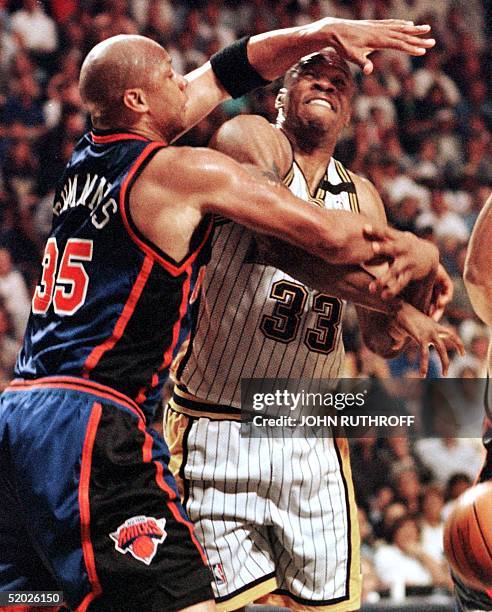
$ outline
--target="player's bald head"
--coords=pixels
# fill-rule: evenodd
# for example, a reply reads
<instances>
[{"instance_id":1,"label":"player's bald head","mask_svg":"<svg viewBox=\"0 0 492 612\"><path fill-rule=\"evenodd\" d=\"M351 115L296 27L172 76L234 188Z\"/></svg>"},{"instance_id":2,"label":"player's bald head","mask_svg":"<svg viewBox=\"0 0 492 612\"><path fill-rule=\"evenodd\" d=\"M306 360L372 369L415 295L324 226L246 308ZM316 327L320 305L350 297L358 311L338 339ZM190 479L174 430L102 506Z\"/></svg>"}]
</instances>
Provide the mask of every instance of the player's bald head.
<instances>
[{"instance_id":1,"label":"player's bald head","mask_svg":"<svg viewBox=\"0 0 492 612\"><path fill-rule=\"evenodd\" d=\"M151 85L153 70L169 57L165 49L156 42L142 36L134 35L118 35L105 40L95 46L89 53L83 63L80 75L79 86L82 99L91 113L93 119L105 118L110 121L123 111L123 95L126 89L139 87L144 88Z\"/></svg>"}]
</instances>

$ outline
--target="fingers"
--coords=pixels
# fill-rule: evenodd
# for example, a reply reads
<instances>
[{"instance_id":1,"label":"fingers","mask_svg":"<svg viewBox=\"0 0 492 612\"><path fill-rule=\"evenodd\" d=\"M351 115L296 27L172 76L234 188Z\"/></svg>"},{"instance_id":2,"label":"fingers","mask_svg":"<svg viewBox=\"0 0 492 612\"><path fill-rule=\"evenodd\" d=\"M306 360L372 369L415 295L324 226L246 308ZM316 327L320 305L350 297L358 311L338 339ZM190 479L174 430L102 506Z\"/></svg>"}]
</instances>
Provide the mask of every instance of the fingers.
<instances>
[{"instance_id":1,"label":"fingers","mask_svg":"<svg viewBox=\"0 0 492 612\"><path fill-rule=\"evenodd\" d=\"M368 58L366 57L362 65L362 69L363 73L365 76L369 76L373 72L374 68L373 62Z\"/></svg>"},{"instance_id":2,"label":"fingers","mask_svg":"<svg viewBox=\"0 0 492 612\"><path fill-rule=\"evenodd\" d=\"M423 39L425 40L417 39L416 43L409 42L395 37L392 43L390 48L396 50L401 51L407 54L415 56L420 56L425 54L427 50L435 45L435 39ZM430 45L426 44L430 42Z\"/></svg>"},{"instance_id":3,"label":"fingers","mask_svg":"<svg viewBox=\"0 0 492 612\"><path fill-rule=\"evenodd\" d=\"M420 345L420 374L422 378L426 377L428 369L429 357L429 347L426 341Z\"/></svg>"},{"instance_id":4,"label":"fingers","mask_svg":"<svg viewBox=\"0 0 492 612\"><path fill-rule=\"evenodd\" d=\"M466 353L463 343L460 337L453 331L443 327L440 329L445 330L440 332L440 334L444 341L448 349L456 349L460 356L464 356Z\"/></svg>"},{"instance_id":5,"label":"fingers","mask_svg":"<svg viewBox=\"0 0 492 612\"><path fill-rule=\"evenodd\" d=\"M435 306L431 306L430 310L429 315L435 322L439 322L442 317L444 313L444 308L439 308Z\"/></svg>"},{"instance_id":6,"label":"fingers","mask_svg":"<svg viewBox=\"0 0 492 612\"><path fill-rule=\"evenodd\" d=\"M399 32L401 33L395 34L395 38L409 45L417 47L424 47L425 49L429 49L435 46L436 42L434 38L420 38L417 36Z\"/></svg>"},{"instance_id":7,"label":"fingers","mask_svg":"<svg viewBox=\"0 0 492 612\"><path fill-rule=\"evenodd\" d=\"M443 376L447 376L449 365L449 358L448 354L447 349L444 343L441 339L440 334L436 334L432 343L438 354L442 365L442 370Z\"/></svg>"},{"instance_id":8,"label":"fingers","mask_svg":"<svg viewBox=\"0 0 492 612\"><path fill-rule=\"evenodd\" d=\"M391 236L391 232L387 226L377 227L367 224L363 229L364 237L369 240L384 240Z\"/></svg>"},{"instance_id":9,"label":"fingers","mask_svg":"<svg viewBox=\"0 0 492 612\"><path fill-rule=\"evenodd\" d=\"M409 271L405 271L397 276L396 278L391 280L383 290L381 293L381 298L386 301L393 299L399 295L405 288L411 280L411 274Z\"/></svg>"}]
</instances>

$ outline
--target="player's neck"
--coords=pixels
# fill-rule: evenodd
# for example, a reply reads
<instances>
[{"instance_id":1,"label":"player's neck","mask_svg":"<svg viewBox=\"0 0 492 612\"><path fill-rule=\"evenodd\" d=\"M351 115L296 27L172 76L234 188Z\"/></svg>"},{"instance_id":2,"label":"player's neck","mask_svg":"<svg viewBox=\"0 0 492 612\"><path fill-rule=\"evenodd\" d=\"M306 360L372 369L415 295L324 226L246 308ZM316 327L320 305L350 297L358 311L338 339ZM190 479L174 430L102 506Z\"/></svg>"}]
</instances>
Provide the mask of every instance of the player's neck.
<instances>
[{"instance_id":1,"label":"player's neck","mask_svg":"<svg viewBox=\"0 0 492 612\"><path fill-rule=\"evenodd\" d=\"M99 130L106 131L126 131L153 141L169 142L162 132L143 122L138 122L131 125L127 123L120 123L116 121L107 122L98 120L93 117L92 122L93 127Z\"/></svg>"},{"instance_id":2,"label":"player's neck","mask_svg":"<svg viewBox=\"0 0 492 612\"><path fill-rule=\"evenodd\" d=\"M294 147L294 158L296 163L302 171L307 182L310 192L314 193L325 174L333 152L333 149L318 148L311 152L307 153Z\"/></svg>"}]
</instances>

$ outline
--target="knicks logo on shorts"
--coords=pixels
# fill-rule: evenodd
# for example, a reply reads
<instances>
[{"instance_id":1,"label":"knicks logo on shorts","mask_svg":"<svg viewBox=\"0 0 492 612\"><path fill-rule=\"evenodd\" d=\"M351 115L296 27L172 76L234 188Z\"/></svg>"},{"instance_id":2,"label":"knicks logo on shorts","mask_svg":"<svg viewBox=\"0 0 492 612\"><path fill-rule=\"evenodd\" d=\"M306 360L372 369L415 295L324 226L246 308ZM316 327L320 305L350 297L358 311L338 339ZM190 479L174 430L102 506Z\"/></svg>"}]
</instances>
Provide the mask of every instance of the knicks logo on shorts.
<instances>
[{"instance_id":1,"label":"knicks logo on shorts","mask_svg":"<svg viewBox=\"0 0 492 612\"><path fill-rule=\"evenodd\" d=\"M134 558L148 565L150 564L156 553L158 545L163 543L168 533L164 529L166 522L165 518L158 519L141 515L129 518L114 532L109 534L111 538L115 543L115 549L122 554L130 553Z\"/></svg>"}]
</instances>

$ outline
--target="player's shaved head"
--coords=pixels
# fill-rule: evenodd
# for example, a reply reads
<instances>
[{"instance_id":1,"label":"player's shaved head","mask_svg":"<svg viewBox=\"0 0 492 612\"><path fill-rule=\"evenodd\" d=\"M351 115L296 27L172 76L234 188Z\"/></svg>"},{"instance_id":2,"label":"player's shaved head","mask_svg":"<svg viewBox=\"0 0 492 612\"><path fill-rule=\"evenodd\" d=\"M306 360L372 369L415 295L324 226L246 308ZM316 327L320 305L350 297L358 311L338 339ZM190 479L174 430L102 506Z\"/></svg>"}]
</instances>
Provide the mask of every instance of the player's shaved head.
<instances>
[{"instance_id":1,"label":"player's shaved head","mask_svg":"<svg viewBox=\"0 0 492 612\"><path fill-rule=\"evenodd\" d=\"M114 128L122 120L126 110L123 103L123 93L130 88L143 88L151 86L154 69L169 57L166 51L158 43L142 36L134 35L118 35L103 41L94 47L87 56L83 63L81 70L79 84L82 99L88 108L95 124L100 123Z\"/></svg>"}]
</instances>

